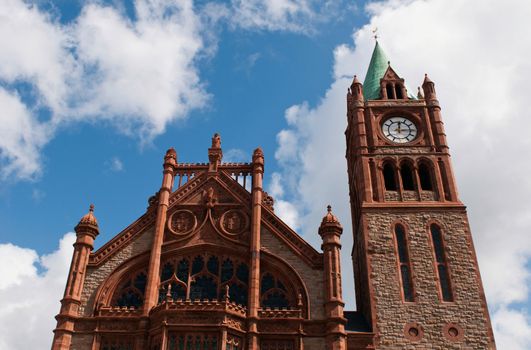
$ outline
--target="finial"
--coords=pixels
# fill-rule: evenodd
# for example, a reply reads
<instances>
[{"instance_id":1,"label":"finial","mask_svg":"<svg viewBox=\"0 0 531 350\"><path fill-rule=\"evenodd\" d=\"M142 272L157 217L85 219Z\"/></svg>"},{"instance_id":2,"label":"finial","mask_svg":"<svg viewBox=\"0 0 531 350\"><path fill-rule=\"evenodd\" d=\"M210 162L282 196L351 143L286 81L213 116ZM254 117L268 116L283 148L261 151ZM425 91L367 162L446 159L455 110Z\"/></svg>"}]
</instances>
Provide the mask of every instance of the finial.
<instances>
[{"instance_id":1,"label":"finial","mask_svg":"<svg viewBox=\"0 0 531 350\"><path fill-rule=\"evenodd\" d=\"M173 300L172 298L171 287L171 283L168 283L166 297L166 302L169 302Z\"/></svg>"},{"instance_id":2,"label":"finial","mask_svg":"<svg viewBox=\"0 0 531 350\"><path fill-rule=\"evenodd\" d=\"M302 296L302 292L301 294L300 290L297 296L297 305L298 307L302 307L303 305Z\"/></svg>"},{"instance_id":3,"label":"finial","mask_svg":"<svg viewBox=\"0 0 531 350\"><path fill-rule=\"evenodd\" d=\"M215 133L212 138L212 148L221 148L221 140L220 135L219 133Z\"/></svg>"},{"instance_id":4,"label":"finial","mask_svg":"<svg viewBox=\"0 0 531 350\"><path fill-rule=\"evenodd\" d=\"M226 285L225 286L225 301L227 301L228 302L230 298L229 290L230 288L228 284Z\"/></svg>"},{"instance_id":5,"label":"finial","mask_svg":"<svg viewBox=\"0 0 531 350\"><path fill-rule=\"evenodd\" d=\"M377 43L378 41L378 29L376 26L373 30L372 28L373 37Z\"/></svg>"},{"instance_id":6,"label":"finial","mask_svg":"<svg viewBox=\"0 0 531 350\"><path fill-rule=\"evenodd\" d=\"M331 205L328 205L327 208L327 212L330 213L331 213L332 209Z\"/></svg>"},{"instance_id":7,"label":"finial","mask_svg":"<svg viewBox=\"0 0 531 350\"><path fill-rule=\"evenodd\" d=\"M76 224L75 231L78 232L81 228L83 232L88 227L86 226L91 227L97 231L99 230L98 229L98 223L96 218L94 214L94 210L95 206L91 203L89 207L89 212L82 217L79 222L77 226ZM99 233L98 231L96 235Z\"/></svg>"},{"instance_id":8,"label":"finial","mask_svg":"<svg viewBox=\"0 0 531 350\"><path fill-rule=\"evenodd\" d=\"M390 65L390 61L387 61L388 65L389 67Z\"/></svg>"}]
</instances>

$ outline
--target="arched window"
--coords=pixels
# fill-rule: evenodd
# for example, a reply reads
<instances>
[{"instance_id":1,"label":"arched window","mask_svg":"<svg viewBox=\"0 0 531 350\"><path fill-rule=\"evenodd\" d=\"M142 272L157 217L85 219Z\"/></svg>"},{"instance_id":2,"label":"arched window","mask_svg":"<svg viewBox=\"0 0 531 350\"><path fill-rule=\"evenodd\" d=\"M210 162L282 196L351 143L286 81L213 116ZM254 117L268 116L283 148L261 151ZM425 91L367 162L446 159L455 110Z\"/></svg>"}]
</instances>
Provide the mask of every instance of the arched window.
<instances>
[{"instance_id":1,"label":"arched window","mask_svg":"<svg viewBox=\"0 0 531 350\"><path fill-rule=\"evenodd\" d=\"M144 296L146 285L147 279L147 275L145 271L141 271L134 274L121 284L116 293L111 303L113 306L128 307L133 307L138 308L142 307L144 300Z\"/></svg>"},{"instance_id":2,"label":"arched window","mask_svg":"<svg viewBox=\"0 0 531 350\"><path fill-rule=\"evenodd\" d=\"M385 189L391 191L396 191L397 189L396 179L395 175L395 171L393 165L388 162L384 164L383 171L384 181L385 185Z\"/></svg>"},{"instance_id":3,"label":"arched window","mask_svg":"<svg viewBox=\"0 0 531 350\"><path fill-rule=\"evenodd\" d=\"M396 98L394 96L394 92L392 84L386 84L386 89L387 97L388 99L392 99Z\"/></svg>"},{"instance_id":4,"label":"arched window","mask_svg":"<svg viewBox=\"0 0 531 350\"><path fill-rule=\"evenodd\" d=\"M439 285L441 294L443 301L453 301L453 294L451 288L448 266L446 258L445 247L441 231L438 225L432 224L430 228L431 235L435 258L435 262L438 276L439 280Z\"/></svg>"},{"instance_id":5,"label":"arched window","mask_svg":"<svg viewBox=\"0 0 531 350\"><path fill-rule=\"evenodd\" d=\"M396 84L395 87L396 98L399 99L403 99L402 90L402 86L400 84Z\"/></svg>"},{"instance_id":6,"label":"arched window","mask_svg":"<svg viewBox=\"0 0 531 350\"><path fill-rule=\"evenodd\" d=\"M405 229L402 225L398 224L395 227L395 233L397 252L399 263L400 276L402 287L404 301L410 302L414 302L414 295L410 263L409 254Z\"/></svg>"},{"instance_id":7,"label":"arched window","mask_svg":"<svg viewBox=\"0 0 531 350\"><path fill-rule=\"evenodd\" d=\"M261 281L261 306L271 308L286 308L294 305L289 299L288 296L288 292L286 287L284 283L270 273L268 272L263 275Z\"/></svg>"},{"instance_id":8,"label":"arched window","mask_svg":"<svg viewBox=\"0 0 531 350\"><path fill-rule=\"evenodd\" d=\"M248 289L249 269L247 263L236 258L230 257L222 257L214 255L204 254L184 257L167 261L162 265L161 274L161 282L159 292L159 303L163 300L168 292L168 286L171 286L171 297L175 300L181 299L200 300L224 300L227 286L229 287L229 300L238 304L246 306L248 297Z\"/></svg>"},{"instance_id":9,"label":"arched window","mask_svg":"<svg viewBox=\"0 0 531 350\"><path fill-rule=\"evenodd\" d=\"M418 171L420 182L421 188L422 190L431 191L433 190L433 186L431 177L431 173L430 169L426 163L423 162L419 164Z\"/></svg>"},{"instance_id":10,"label":"arched window","mask_svg":"<svg viewBox=\"0 0 531 350\"><path fill-rule=\"evenodd\" d=\"M407 163L402 163L400 170L401 177L403 189L406 190L411 190L411 191L415 190L413 175L412 167Z\"/></svg>"}]
</instances>

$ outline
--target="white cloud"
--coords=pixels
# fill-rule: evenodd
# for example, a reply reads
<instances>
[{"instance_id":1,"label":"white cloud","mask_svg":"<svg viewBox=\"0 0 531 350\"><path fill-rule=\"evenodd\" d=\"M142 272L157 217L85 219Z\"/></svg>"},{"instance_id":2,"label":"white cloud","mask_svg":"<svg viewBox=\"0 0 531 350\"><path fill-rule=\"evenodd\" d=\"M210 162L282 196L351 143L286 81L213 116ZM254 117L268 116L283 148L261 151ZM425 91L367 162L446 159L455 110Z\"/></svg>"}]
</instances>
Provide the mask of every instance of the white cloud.
<instances>
[{"instance_id":1,"label":"white cloud","mask_svg":"<svg viewBox=\"0 0 531 350\"><path fill-rule=\"evenodd\" d=\"M112 157L109 161L106 162L106 165L110 171L115 172L120 172L124 170L124 166L123 163L120 158L116 157Z\"/></svg>"},{"instance_id":2,"label":"white cloud","mask_svg":"<svg viewBox=\"0 0 531 350\"><path fill-rule=\"evenodd\" d=\"M0 53L0 82L11 84L19 82L24 82L34 85L38 92L38 104L43 104L55 111L63 111L66 106L68 87L67 81L75 74L75 62L68 52L69 46L68 35L60 25L56 23L50 14L40 11L36 6L20 0L3 0L0 6Z\"/></svg>"},{"instance_id":3,"label":"white cloud","mask_svg":"<svg viewBox=\"0 0 531 350\"><path fill-rule=\"evenodd\" d=\"M201 57L214 51L204 43L215 45L210 39L209 26L216 24L217 20L195 12L192 1L154 0L138 0L134 2L136 13L135 21L127 18L119 9L94 2L85 5L79 17L68 26L59 23L49 13L21 0L5 0L0 5L0 106L1 112L0 134L11 134L7 140L0 140L0 156L3 164L2 175L21 179L36 178L42 169L40 158L41 149L53 136L57 128L76 122L94 122L109 121L119 131L138 137L145 143L164 132L166 125L176 120L185 118L190 111L204 106L208 96L199 77L197 63Z\"/></svg>"},{"instance_id":4,"label":"white cloud","mask_svg":"<svg viewBox=\"0 0 531 350\"><path fill-rule=\"evenodd\" d=\"M53 317L59 312L60 306L59 301L63 295L75 238L74 233L68 233L61 239L58 250L50 254L39 257L34 250L20 247L10 244L0 244L0 274L2 278L0 282L0 332L0 349L41 349L48 348L52 341L53 333L56 323Z\"/></svg>"},{"instance_id":5,"label":"white cloud","mask_svg":"<svg viewBox=\"0 0 531 350\"><path fill-rule=\"evenodd\" d=\"M229 162L227 163L236 162L245 162L249 160L249 155L244 151L240 149L230 149L223 153L223 162Z\"/></svg>"},{"instance_id":6,"label":"white cloud","mask_svg":"<svg viewBox=\"0 0 531 350\"><path fill-rule=\"evenodd\" d=\"M230 20L233 26L248 29L253 29L275 31L286 31L309 34L315 32L315 26L319 23L327 22L332 19L336 20L344 14L347 14L355 9L355 5L342 1L293 0L231 0L232 12Z\"/></svg>"},{"instance_id":7,"label":"white cloud","mask_svg":"<svg viewBox=\"0 0 531 350\"><path fill-rule=\"evenodd\" d=\"M39 156L41 148L46 144L49 136L48 128L44 125L38 122L20 99L16 93L12 93L0 87L0 106L1 110L0 117L0 176L4 179L13 175L25 179L31 179L39 174L41 167Z\"/></svg>"},{"instance_id":8,"label":"white cloud","mask_svg":"<svg viewBox=\"0 0 531 350\"><path fill-rule=\"evenodd\" d=\"M73 112L79 119L89 115L97 119L111 119L134 134L138 134L149 139L163 132L167 124L176 119L183 118L192 109L202 107L206 101L208 96L203 89L194 61L203 48L201 33L202 27L191 0L178 2L172 1L139 0L135 2L136 14L136 21L131 21L114 8L95 4L85 6L73 30L79 60L85 70L84 78L90 82L80 85L84 92L83 99L76 101L77 107Z\"/></svg>"},{"instance_id":9,"label":"white cloud","mask_svg":"<svg viewBox=\"0 0 531 350\"><path fill-rule=\"evenodd\" d=\"M348 207L345 153L343 133L346 125L346 91L355 73L363 78L374 45L371 29L377 26L381 37L380 41L392 64L411 86L420 85L426 71L435 83L441 105L462 200L468 205L472 229L499 348L526 349L531 348L529 313L529 294L531 243L529 232L531 225L531 177L531 164L524 159L531 142L525 131L531 129L531 118L527 106L527 77L531 75L531 42L514 34L528 32L527 18L531 15L531 4L514 0L501 3L493 0L477 3L464 0L398 1L382 1L368 6L371 22L354 33L354 44L339 45L335 51L334 82L317 107L308 109L306 103L293 107L286 112L289 127L279 133L279 148L276 153L284 166L282 176L289 177L293 166L282 162L284 153L296 161L300 171L295 182L286 181L285 190L291 191L290 201L302 208L300 221L306 238L316 244L316 231L327 201L331 199L335 211L341 219L346 232L350 232L350 216ZM343 275L347 277L351 275L348 248L343 251L343 266L348 268ZM344 247L351 247L351 234L343 234ZM352 293L352 280L346 280L344 291ZM321 163L324 158L329 165L325 170Z\"/></svg>"}]
</instances>

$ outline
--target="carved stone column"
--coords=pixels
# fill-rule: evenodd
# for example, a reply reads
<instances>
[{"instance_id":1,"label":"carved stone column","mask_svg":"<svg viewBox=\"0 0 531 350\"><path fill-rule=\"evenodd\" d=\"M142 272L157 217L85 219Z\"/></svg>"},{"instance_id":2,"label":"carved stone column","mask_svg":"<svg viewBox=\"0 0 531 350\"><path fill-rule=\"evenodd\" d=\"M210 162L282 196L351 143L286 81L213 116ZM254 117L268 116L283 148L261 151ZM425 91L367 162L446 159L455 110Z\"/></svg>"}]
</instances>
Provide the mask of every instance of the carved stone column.
<instances>
[{"instance_id":1,"label":"carved stone column","mask_svg":"<svg viewBox=\"0 0 531 350\"><path fill-rule=\"evenodd\" d=\"M177 155L175 149L171 148L166 153L164 160L163 180L161 188L159 192L159 198L157 215L155 225L155 230L152 244L150 260L148 271L147 281L143 311L144 316L148 315L150 310L157 304L160 275L160 265L161 251L164 235L164 230L167 218L167 210L169 203L169 197L173 188L174 174L174 168L177 163Z\"/></svg>"},{"instance_id":2,"label":"carved stone column","mask_svg":"<svg viewBox=\"0 0 531 350\"><path fill-rule=\"evenodd\" d=\"M257 331L258 310L260 306L260 240L261 218L262 188L262 184L264 168L264 157L261 149L257 148L253 154L252 187L252 211L251 226L250 255L251 259L250 264L250 272L247 317L248 315L248 349L259 350L259 344Z\"/></svg>"}]
</instances>

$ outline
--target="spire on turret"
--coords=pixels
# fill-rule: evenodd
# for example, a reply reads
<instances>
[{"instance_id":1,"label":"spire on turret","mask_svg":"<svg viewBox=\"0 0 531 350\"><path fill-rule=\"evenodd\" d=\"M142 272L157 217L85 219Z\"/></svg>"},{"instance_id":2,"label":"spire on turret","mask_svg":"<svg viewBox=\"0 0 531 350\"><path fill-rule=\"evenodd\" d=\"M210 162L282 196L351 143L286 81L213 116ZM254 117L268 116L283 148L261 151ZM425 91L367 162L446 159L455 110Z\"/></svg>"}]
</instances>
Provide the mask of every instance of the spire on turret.
<instances>
[{"instance_id":1,"label":"spire on turret","mask_svg":"<svg viewBox=\"0 0 531 350\"><path fill-rule=\"evenodd\" d=\"M429 75L425 74L425 78L423 83L422 86L426 100L434 100L437 98L435 89L435 85L428 76Z\"/></svg>"},{"instance_id":2,"label":"spire on turret","mask_svg":"<svg viewBox=\"0 0 531 350\"><path fill-rule=\"evenodd\" d=\"M350 88L350 92L354 100L362 101L364 100L363 93L363 86L359 80L355 74Z\"/></svg>"},{"instance_id":3,"label":"spire on turret","mask_svg":"<svg viewBox=\"0 0 531 350\"><path fill-rule=\"evenodd\" d=\"M84 232L89 232L93 233L94 237L99 234L99 231L98 222L95 216L94 215L94 205L90 203L89 211L87 214L82 217L77 225L76 224L75 231L78 233Z\"/></svg>"}]
</instances>

